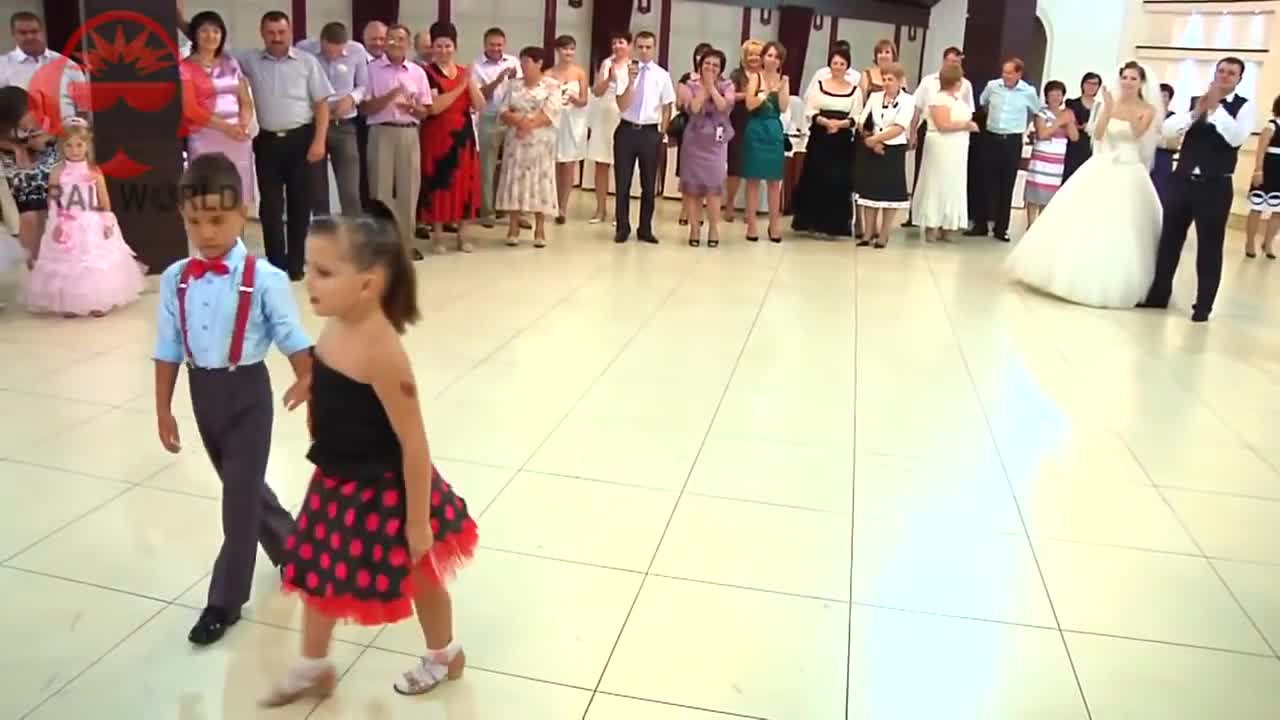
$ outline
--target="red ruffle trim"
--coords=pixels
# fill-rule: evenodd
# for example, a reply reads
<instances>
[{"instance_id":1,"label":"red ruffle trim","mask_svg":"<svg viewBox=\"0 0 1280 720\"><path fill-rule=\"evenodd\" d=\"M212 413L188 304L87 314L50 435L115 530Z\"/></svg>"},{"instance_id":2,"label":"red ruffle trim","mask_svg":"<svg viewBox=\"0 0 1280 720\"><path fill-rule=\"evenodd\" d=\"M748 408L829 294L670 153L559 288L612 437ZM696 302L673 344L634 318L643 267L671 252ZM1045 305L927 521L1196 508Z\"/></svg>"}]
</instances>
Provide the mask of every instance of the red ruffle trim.
<instances>
[{"instance_id":1,"label":"red ruffle trim","mask_svg":"<svg viewBox=\"0 0 1280 720\"><path fill-rule=\"evenodd\" d=\"M283 582L282 589L286 594L297 594L304 605L330 618L364 626L375 626L396 623L413 615L414 577L424 577L429 584L442 587L456 576L458 570L472 560L479 543L478 526L472 518L464 520L461 532L435 542L427 554L401 584L399 596L392 601L362 600L346 595L317 596L288 581Z\"/></svg>"}]
</instances>

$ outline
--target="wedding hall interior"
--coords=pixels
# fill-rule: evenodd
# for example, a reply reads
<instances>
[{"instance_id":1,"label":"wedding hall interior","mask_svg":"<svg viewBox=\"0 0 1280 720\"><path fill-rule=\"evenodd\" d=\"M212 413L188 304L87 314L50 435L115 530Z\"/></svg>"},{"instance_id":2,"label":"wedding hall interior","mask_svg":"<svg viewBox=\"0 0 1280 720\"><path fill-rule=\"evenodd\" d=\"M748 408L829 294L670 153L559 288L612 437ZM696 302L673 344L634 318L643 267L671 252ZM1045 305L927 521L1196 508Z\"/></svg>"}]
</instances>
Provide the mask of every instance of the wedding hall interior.
<instances>
[{"instance_id":1,"label":"wedding hall interior","mask_svg":"<svg viewBox=\"0 0 1280 720\"><path fill-rule=\"evenodd\" d=\"M1253 173L1261 164L1257 131L1240 147L1218 299L1210 322L1189 322L1197 288L1195 231L1186 246L1168 310L1084 307L1015 283L1005 262L1027 230L1028 143L1018 172L1008 234L931 242L900 212L883 249L791 231L791 200L784 200L782 242L765 239L767 189L760 188L760 241L751 243L737 198L714 246L687 243L675 147L662 146L652 233L659 242L620 241L620 226L596 221L593 161L575 162L564 223L546 216L545 247L507 245L508 222L466 224L471 251L431 252L414 264L422 318L404 333L433 461L479 524L479 548L451 585L454 638L466 649L466 674L414 698L392 687L426 652L418 622L337 626L329 656L339 673L332 695L269 710L258 703L299 657L304 607L261 548L243 617L207 647L187 641L205 606L223 534L222 483L202 445L185 375L172 399L183 448L172 454L157 436L155 351L163 265L189 254L180 217L118 210L125 239L152 268L138 301L95 318L32 313L21 302L24 269L0 287L0 659L0 720L285 718L323 720L1266 720L1280 719L1280 447L1271 440L1280 418L1280 265L1267 251L1246 255ZM482 63L489 28L502 28L510 55L572 35L588 77L610 56L609 22L654 34L658 62L676 81L704 41L736 67L746 40L786 44L794 111L781 119L788 141L782 195L793 192L805 161L804 89L844 40L856 73L874 64L877 42L891 40L909 94L957 48L978 94L1016 53L1035 92L1057 79L1074 99L1090 71L1111 81L1131 59L1173 88L1177 113L1207 88L1223 55L1242 59L1240 94L1254 100L1262 133L1280 92L1280 0L431 0L185 0L186 13L218 12L230 45L259 49L263 13L289 13L297 41L340 21L358 43L365 23L383 19L417 32L443 20L456 26L459 64ZM294 373L288 357L268 354L275 408L266 481L291 513L304 506L314 471L306 410L283 407ZM49 47L60 51L82 16L107 1L0 0L0 18L27 11L47 22ZM290 285L306 332L317 338L327 323L312 307L311 275ZM1080 238L1123 234L1108 215L1070 218ZM249 252L265 257L264 226L255 205L242 239ZM122 2L176 26L172 0ZM338 176L329 172L330 205L339 204ZM0 209L18 234L11 198ZM644 190L632 182L632 216Z\"/></svg>"}]
</instances>

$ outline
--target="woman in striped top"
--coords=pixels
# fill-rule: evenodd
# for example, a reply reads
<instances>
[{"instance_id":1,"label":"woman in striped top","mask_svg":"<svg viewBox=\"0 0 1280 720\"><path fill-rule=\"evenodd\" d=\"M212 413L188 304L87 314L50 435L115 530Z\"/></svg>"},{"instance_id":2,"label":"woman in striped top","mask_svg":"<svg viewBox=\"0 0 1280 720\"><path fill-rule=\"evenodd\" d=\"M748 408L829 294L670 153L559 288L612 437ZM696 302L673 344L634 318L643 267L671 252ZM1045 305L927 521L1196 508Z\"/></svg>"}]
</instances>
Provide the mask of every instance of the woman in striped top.
<instances>
[{"instance_id":1,"label":"woman in striped top","mask_svg":"<svg viewBox=\"0 0 1280 720\"><path fill-rule=\"evenodd\" d=\"M1028 228L1034 223L1040 212L1049 202L1062 184L1068 141L1078 141L1079 131L1073 114L1065 105L1066 86L1057 80L1046 83L1044 90L1045 105L1035 117L1032 153L1025 186L1025 202L1028 218Z\"/></svg>"}]
</instances>

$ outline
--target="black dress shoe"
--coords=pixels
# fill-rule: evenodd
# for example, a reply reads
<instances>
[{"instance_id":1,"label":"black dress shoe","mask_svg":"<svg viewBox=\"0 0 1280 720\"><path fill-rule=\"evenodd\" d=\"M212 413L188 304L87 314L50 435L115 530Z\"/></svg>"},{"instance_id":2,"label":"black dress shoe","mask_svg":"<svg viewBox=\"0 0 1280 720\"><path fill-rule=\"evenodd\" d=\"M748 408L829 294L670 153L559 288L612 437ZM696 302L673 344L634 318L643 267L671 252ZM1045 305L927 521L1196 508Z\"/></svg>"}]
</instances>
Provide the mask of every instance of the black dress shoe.
<instances>
[{"instance_id":1,"label":"black dress shoe","mask_svg":"<svg viewBox=\"0 0 1280 720\"><path fill-rule=\"evenodd\" d=\"M985 228L980 228L974 227L964 232L964 236L969 237L983 237L987 236L988 232Z\"/></svg>"},{"instance_id":2,"label":"black dress shoe","mask_svg":"<svg viewBox=\"0 0 1280 720\"><path fill-rule=\"evenodd\" d=\"M651 234L638 234L637 236L640 241L649 244L659 244L660 240Z\"/></svg>"},{"instance_id":3,"label":"black dress shoe","mask_svg":"<svg viewBox=\"0 0 1280 720\"><path fill-rule=\"evenodd\" d=\"M221 639L229 628L239 620L239 614L233 617L224 609L210 606L204 609L196 623L189 632L188 639L193 644L203 646L211 645Z\"/></svg>"},{"instance_id":4,"label":"black dress shoe","mask_svg":"<svg viewBox=\"0 0 1280 720\"><path fill-rule=\"evenodd\" d=\"M1006 232L1001 234L996 234L995 238L999 241L1007 243L1011 242L1010 236Z\"/></svg>"},{"instance_id":5,"label":"black dress shoe","mask_svg":"<svg viewBox=\"0 0 1280 720\"><path fill-rule=\"evenodd\" d=\"M1155 309L1164 310L1168 309L1168 302L1162 303L1147 299L1146 299L1136 305L1137 308L1142 309Z\"/></svg>"},{"instance_id":6,"label":"black dress shoe","mask_svg":"<svg viewBox=\"0 0 1280 720\"><path fill-rule=\"evenodd\" d=\"M630 231L624 231L620 230L615 233L615 237L614 239L615 243L622 244L627 242L630 238Z\"/></svg>"},{"instance_id":7,"label":"black dress shoe","mask_svg":"<svg viewBox=\"0 0 1280 720\"><path fill-rule=\"evenodd\" d=\"M1197 306L1193 306L1193 312L1190 320L1194 323L1203 323L1209 320L1210 311L1201 309Z\"/></svg>"}]
</instances>

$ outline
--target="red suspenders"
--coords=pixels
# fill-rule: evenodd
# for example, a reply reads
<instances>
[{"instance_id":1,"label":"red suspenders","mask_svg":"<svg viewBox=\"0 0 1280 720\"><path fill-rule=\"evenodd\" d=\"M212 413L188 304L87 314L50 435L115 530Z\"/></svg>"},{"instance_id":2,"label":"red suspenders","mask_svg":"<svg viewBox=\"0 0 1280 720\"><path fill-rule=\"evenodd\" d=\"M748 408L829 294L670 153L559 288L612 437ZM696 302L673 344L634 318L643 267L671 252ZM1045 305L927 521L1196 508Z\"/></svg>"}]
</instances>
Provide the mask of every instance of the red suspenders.
<instances>
[{"instance_id":1,"label":"red suspenders","mask_svg":"<svg viewBox=\"0 0 1280 720\"><path fill-rule=\"evenodd\" d=\"M245 255L238 295L238 300L229 354L229 370L234 371L242 358L243 346L251 308L255 277L255 256ZM185 296L191 277L189 261L184 267L177 288L177 297L180 326L188 367L194 367L193 357L189 343Z\"/></svg>"}]
</instances>

